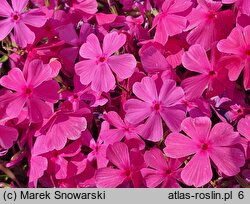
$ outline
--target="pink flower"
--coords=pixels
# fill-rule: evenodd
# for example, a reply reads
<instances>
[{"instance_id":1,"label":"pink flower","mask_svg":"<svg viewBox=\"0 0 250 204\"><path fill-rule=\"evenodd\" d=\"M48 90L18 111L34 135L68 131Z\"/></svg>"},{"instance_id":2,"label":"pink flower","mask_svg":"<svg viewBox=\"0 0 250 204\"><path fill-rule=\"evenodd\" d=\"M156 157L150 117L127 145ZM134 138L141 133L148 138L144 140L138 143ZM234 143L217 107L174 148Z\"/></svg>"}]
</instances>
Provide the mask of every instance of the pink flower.
<instances>
[{"instance_id":1,"label":"pink flower","mask_svg":"<svg viewBox=\"0 0 250 204\"><path fill-rule=\"evenodd\" d=\"M177 180L181 180L180 175L182 169L178 168L183 164L180 160L176 159L166 158L164 156L160 150L156 148L153 148L152 150L146 151L144 155L144 159L146 163L150 168L144 168L141 170L145 183L146 186L150 188L154 188L160 186L163 188L179 188L180 186Z\"/></svg>"},{"instance_id":2,"label":"pink flower","mask_svg":"<svg viewBox=\"0 0 250 204\"><path fill-rule=\"evenodd\" d=\"M249 15L250 13L250 1L248 0L222 0L222 3L225 4L230 4L235 3L236 7L238 7L239 10L244 14L245 14Z\"/></svg>"},{"instance_id":3,"label":"pink flower","mask_svg":"<svg viewBox=\"0 0 250 204\"><path fill-rule=\"evenodd\" d=\"M133 73L136 66L136 61L133 55L129 54L116 55L110 56L115 52L119 50L126 42L126 36L123 34L119 34L114 32L107 34L104 38L103 45L103 49L101 49L99 41L96 35L90 34L87 39L87 42L82 45L80 49L80 55L86 59L76 64L75 68L76 74L80 76L81 83L85 85L91 84L91 88L95 91L102 91L107 92L115 86L115 78L112 71L121 79L125 79L130 77Z\"/></svg>"},{"instance_id":4,"label":"pink flower","mask_svg":"<svg viewBox=\"0 0 250 204\"><path fill-rule=\"evenodd\" d=\"M175 158L182 158L190 155L194 155L185 167L181 173L182 180L188 185L198 187L202 186L209 182L212 178L212 172L210 158L218 170L227 176L233 176L240 172L240 167L244 165L245 160L243 151L232 145L238 144L240 140L239 134L233 130L233 127L227 123L223 122L217 123L211 130L211 120L207 117L198 117L196 118L186 118L182 123L182 129L188 136L178 133L172 133L168 135L165 141L166 147L164 151L168 157Z\"/></svg>"},{"instance_id":5,"label":"pink flower","mask_svg":"<svg viewBox=\"0 0 250 204\"><path fill-rule=\"evenodd\" d=\"M3 149L9 149L17 139L18 137L18 131L14 128L6 126L0 125L0 150Z\"/></svg>"},{"instance_id":6,"label":"pink flower","mask_svg":"<svg viewBox=\"0 0 250 204\"><path fill-rule=\"evenodd\" d=\"M222 6L221 2L216 1L204 0L198 0L198 6L192 10L192 11L187 17L189 24L187 30L191 30L187 36L187 41L190 45L195 44L199 44L203 46L207 50L211 49L211 48L215 42L226 37L230 32L234 25L235 21L235 16L233 11L229 10L220 11Z\"/></svg>"},{"instance_id":7,"label":"pink flower","mask_svg":"<svg viewBox=\"0 0 250 204\"><path fill-rule=\"evenodd\" d=\"M35 156L41 154L46 153L53 150L60 150L64 148L68 140L76 140L80 138L82 133L87 127L87 121L83 115L89 112L85 109L81 109L76 112L66 111L60 110L55 113L46 121L44 123L40 130L36 134L37 138L32 151Z\"/></svg>"},{"instance_id":8,"label":"pink flower","mask_svg":"<svg viewBox=\"0 0 250 204\"><path fill-rule=\"evenodd\" d=\"M172 36L183 32L187 25L187 20L184 12L188 10L192 4L193 3L189 0L168 0L163 3L162 8L162 12L158 14L155 18L153 22L153 27L157 26L155 35L154 39L158 42L164 45L167 41L168 40L168 36Z\"/></svg>"},{"instance_id":9,"label":"pink flower","mask_svg":"<svg viewBox=\"0 0 250 204\"><path fill-rule=\"evenodd\" d=\"M192 45L186 53L185 52L182 58L183 66L189 70L200 73L201 74L184 79L181 84L185 92L188 99L192 99L201 97L201 96L206 89L206 95L210 96L214 96L220 94L226 90L230 86L230 82L227 75L228 75L227 70L223 69L218 62L216 58L216 50L212 50L211 55L211 59L209 62L205 49L201 45L197 44L198 45Z\"/></svg>"},{"instance_id":10,"label":"pink flower","mask_svg":"<svg viewBox=\"0 0 250 204\"><path fill-rule=\"evenodd\" d=\"M41 122L44 118L48 118L52 113L51 107L44 101L51 103L56 103L59 97L58 93L59 89L59 86L57 82L51 79L51 74L52 70L48 66L44 66L40 60L32 60L28 66L27 75L24 75L22 71L18 68L14 68L9 71L8 75L4 76L0 79L0 84L5 87L12 90L17 91L14 93L8 93L3 96L0 101L2 103L8 102L6 109L7 115L12 118L17 117L25 106L28 108L29 117L31 122Z\"/></svg>"},{"instance_id":11,"label":"pink flower","mask_svg":"<svg viewBox=\"0 0 250 204\"><path fill-rule=\"evenodd\" d=\"M135 99L129 99L126 103L124 108L126 112L126 120L133 124L137 124L147 119L147 120L140 134L143 138L149 140L154 141L158 141L163 137L162 117L165 122L170 130L177 133L180 129L180 125L186 114L184 107L180 104L182 99L184 95L182 88L176 86L175 81L171 80L165 80L160 90L159 95L157 90L156 85L153 79L149 77L144 77L141 82L136 82L133 86L133 93L141 100Z\"/></svg>"},{"instance_id":12,"label":"pink flower","mask_svg":"<svg viewBox=\"0 0 250 204\"><path fill-rule=\"evenodd\" d=\"M247 138L247 139L250 143L250 130L249 132L250 128L250 115L246 115L246 117L241 119L238 123L237 129L240 134Z\"/></svg>"},{"instance_id":13,"label":"pink flower","mask_svg":"<svg viewBox=\"0 0 250 204\"><path fill-rule=\"evenodd\" d=\"M135 143L138 143L140 149L144 149L145 147L145 145L141 138L138 136L139 128L141 128L137 126L129 123L125 120L123 121L119 115L116 112L112 111L111 111L104 115L105 120L111 125L116 128L102 131L102 132L99 136L104 142L105 140L105 144L113 144L114 142L118 142L122 140L125 136L126 141L132 140L135 146Z\"/></svg>"},{"instance_id":14,"label":"pink flower","mask_svg":"<svg viewBox=\"0 0 250 204\"><path fill-rule=\"evenodd\" d=\"M0 21L0 41L4 39L11 31L14 27L15 39L16 43L22 47L26 47L28 45L26 44L31 44L33 43L35 39L35 35L33 31L26 25L29 25L35 27L41 27L45 24L46 20L45 14L36 9L31 10L27 12L25 12L25 8L28 4L28 0L11 0L12 4L12 9L10 6L7 2L6 0L1 0L0 16L1 16L7 19L1 20Z\"/></svg>"},{"instance_id":15,"label":"pink flower","mask_svg":"<svg viewBox=\"0 0 250 204\"><path fill-rule=\"evenodd\" d=\"M106 152L107 157L111 163L115 165L118 168L107 167L98 169L96 173L96 186L99 188L113 188L118 186L126 182L132 181L134 187L136 188L141 186L142 182L142 177L140 171L145 165L143 158L140 152L134 151L130 151L129 153L129 150L126 144L119 142L117 142L107 148L107 154Z\"/></svg>"},{"instance_id":16,"label":"pink flower","mask_svg":"<svg viewBox=\"0 0 250 204\"><path fill-rule=\"evenodd\" d=\"M233 81L237 80L242 70L243 70L244 76L244 86L246 90L250 90L250 36L250 26L248 26L242 29L238 27L234 28L230 34L226 39L220 41L217 46L219 50L219 51L232 55L224 57L226 67L229 71L228 75L230 80Z\"/></svg>"}]
</instances>

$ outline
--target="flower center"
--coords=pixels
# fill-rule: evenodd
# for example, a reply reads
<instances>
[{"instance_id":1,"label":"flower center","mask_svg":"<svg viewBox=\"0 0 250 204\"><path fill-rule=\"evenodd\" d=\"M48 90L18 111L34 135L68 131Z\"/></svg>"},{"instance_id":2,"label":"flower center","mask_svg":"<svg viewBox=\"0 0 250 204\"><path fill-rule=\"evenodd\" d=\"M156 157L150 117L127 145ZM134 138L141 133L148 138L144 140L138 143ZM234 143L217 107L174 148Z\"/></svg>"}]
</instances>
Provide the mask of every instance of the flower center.
<instances>
[{"instance_id":1,"label":"flower center","mask_svg":"<svg viewBox=\"0 0 250 204\"><path fill-rule=\"evenodd\" d=\"M11 14L12 20L17 22L18 21L20 20L20 14L17 12L15 12Z\"/></svg>"},{"instance_id":2,"label":"flower center","mask_svg":"<svg viewBox=\"0 0 250 204\"><path fill-rule=\"evenodd\" d=\"M125 173L126 177L130 177L131 173L131 171L130 170L126 170Z\"/></svg>"},{"instance_id":3,"label":"flower center","mask_svg":"<svg viewBox=\"0 0 250 204\"><path fill-rule=\"evenodd\" d=\"M247 51L245 52L247 56L250 56L250 48L249 50L245 50Z\"/></svg>"},{"instance_id":4,"label":"flower center","mask_svg":"<svg viewBox=\"0 0 250 204\"><path fill-rule=\"evenodd\" d=\"M211 71L210 70L209 75L212 76L216 75L216 72L215 71Z\"/></svg>"},{"instance_id":5,"label":"flower center","mask_svg":"<svg viewBox=\"0 0 250 204\"><path fill-rule=\"evenodd\" d=\"M33 92L32 88L27 87L25 90L25 94L28 96L30 96Z\"/></svg>"},{"instance_id":6,"label":"flower center","mask_svg":"<svg viewBox=\"0 0 250 204\"><path fill-rule=\"evenodd\" d=\"M103 63L104 62L106 61L106 58L102 56L102 57L99 58L99 62Z\"/></svg>"},{"instance_id":7,"label":"flower center","mask_svg":"<svg viewBox=\"0 0 250 204\"><path fill-rule=\"evenodd\" d=\"M205 143L201 145L202 150L207 150L208 148L208 144Z\"/></svg>"},{"instance_id":8,"label":"flower center","mask_svg":"<svg viewBox=\"0 0 250 204\"><path fill-rule=\"evenodd\" d=\"M216 13L214 12L210 12L208 15L208 19L212 20L217 18L218 17Z\"/></svg>"},{"instance_id":9,"label":"flower center","mask_svg":"<svg viewBox=\"0 0 250 204\"><path fill-rule=\"evenodd\" d=\"M76 94L74 94L73 97L74 99L78 99L78 95Z\"/></svg>"},{"instance_id":10,"label":"flower center","mask_svg":"<svg viewBox=\"0 0 250 204\"><path fill-rule=\"evenodd\" d=\"M167 169L165 173L168 175L169 175L173 172L169 169L168 170Z\"/></svg>"},{"instance_id":11,"label":"flower center","mask_svg":"<svg viewBox=\"0 0 250 204\"><path fill-rule=\"evenodd\" d=\"M159 111L160 107L160 106L157 102L156 105L155 103L153 107L155 111Z\"/></svg>"}]
</instances>

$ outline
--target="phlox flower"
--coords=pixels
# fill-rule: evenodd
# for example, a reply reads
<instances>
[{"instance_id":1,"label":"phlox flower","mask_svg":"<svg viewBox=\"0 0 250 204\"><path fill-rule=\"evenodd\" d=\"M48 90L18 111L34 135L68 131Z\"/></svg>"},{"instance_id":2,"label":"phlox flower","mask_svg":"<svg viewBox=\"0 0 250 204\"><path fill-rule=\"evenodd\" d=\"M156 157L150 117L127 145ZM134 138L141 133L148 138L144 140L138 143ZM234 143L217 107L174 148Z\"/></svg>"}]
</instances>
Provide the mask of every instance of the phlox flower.
<instances>
[{"instance_id":1,"label":"phlox flower","mask_svg":"<svg viewBox=\"0 0 250 204\"><path fill-rule=\"evenodd\" d=\"M159 141L163 135L162 118L170 130L177 133L180 129L180 125L182 121L186 116L185 109L180 103L184 96L184 92L181 87L176 87L176 82L172 80L165 80L158 94L156 85L153 79L149 77L144 77L141 82L136 82L133 86L133 93L140 99L129 99L126 103L124 108L126 112L126 116L125 117L127 121L133 124L137 124L147 119L143 128L139 134L145 139L153 141Z\"/></svg>"},{"instance_id":2,"label":"phlox flower","mask_svg":"<svg viewBox=\"0 0 250 204\"><path fill-rule=\"evenodd\" d=\"M37 138L32 150L34 154L38 155L44 153L54 150L60 150L64 148L68 140L76 140L80 138L82 133L87 127L87 121L83 115L90 112L86 107L75 112L63 110L60 110L54 113L49 119L45 121L40 129L36 133Z\"/></svg>"},{"instance_id":3,"label":"phlox flower","mask_svg":"<svg viewBox=\"0 0 250 204\"><path fill-rule=\"evenodd\" d=\"M111 111L104 115L104 119L111 125L114 127L113 129L109 128L106 130L102 131L102 132L99 136L106 144L110 144L121 141L125 136L126 141L130 141L129 140L133 141L133 143L137 142L139 146L140 149L144 149L145 147L145 145L141 138L138 135L140 130L140 126L135 125L131 124L124 119L124 122L121 118L115 111Z\"/></svg>"},{"instance_id":4,"label":"phlox flower","mask_svg":"<svg viewBox=\"0 0 250 204\"><path fill-rule=\"evenodd\" d=\"M183 66L189 70L200 73L199 75L194 76L184 79L181 84L185 92L188 99L199 98L206 89L206 95L211 97L220 94L228 88L231 84L228 78L228 74L226 69L219 64L216 58L216 50L212 50L211 55L211 59L209 62L205 49L201 45L197 44L191 46L187 52L183 54L182 59Z\"/></svg>"},{"instance_id":5,"label":"phlox flower","mask_svg":"<svg viewBox=\"0 0 250 204\"><path fill-rule=\"evenodd\" d=\"M250 1L248 0L222 0L222 3L225 4L230 4L235 3L236 7L241 11L241 13L249 15L250 13Z\"/></svg>"},{"instance_id":6,"label":"phlox flower","mask_svg":"<svg viewBox=\"0 0 250 204\"><path fill-rule=\"evenodd\" d=\"M189 9L192 4L193 3L189 0L169 0L164 2L162 6L162 12L159 13L155 18L153 22L153 27L156 27L156 32L154 37L155 41L156 41L164 45L167 41L168 40L168 36L172 36L183 32L184 29L186 29L187 23L186 15L188 15L184 13Z\"/></svg>"},{"instance_id":7,"label":"phlox flower","mask_svg":"<svg viewBox=\"0 0 250 204\"><path fill-rule=\"evenodd\" d=\"M212 123L208 117L199 117L195 118L186 118L181 125L182 129L188 136L178 133L172 133L166 137L164 151L168 157L175 158L182 158L190 155L194 155L183 169L180 176L186 185L198 187L203 186L211 180L213 176L210 159L215 165L219 173L222 173L227 176L233 176L240 172L240 167L244 165L245 161L244 153L238 147L234 146L240 142L240 138L238 133L234 131L232 126L225 122L217 123L211 130Z\"/></svg>"},{"instance_id":8,"label":"phlox flower","mask_svg":"<svg viewBox=\"0 0 250 204\"><path fill-rule=\"evenodd\" d=\"M6 126L0 125L0 150L3 149L9 149L17 139L18 137L18 132L15 128Z\"/></svg>"},{"instance_id":9,"label":"phlox flower","mask_svg":"<svg viewBox=\"0 0 250 204\"><path fill-rule=\"evenodd\" d=\"M99 40L96 35L90 34L87 38L87 42L82 45L80 49L80 56L86 59L79 62L75 65L75 70L76 74L80 76L80 80L82 84L87 85L91 83L91 88L95 91L102 91L107 92L115 86L115 78L112 71L121 79L125 79L130 77L133 73L136 66L136 60L132 54L112 55L113 53L117 51L125 44L126 40L126 36L123 34L118 34L117 32L113 32L105 35L103 42L103 49L101 49Z\"/></svg>"},{"instance_id":10,"label":"phlox flower","mask_svg":"<svg viewBox=\"0 0 250 204\"><path fill-rule=\"evenodd\" d=\"M239 133L245 137L250 143L250 115L246 115L246 117L241 119L238 123L237 129Z\"/></svg>"},{"instance_id":11,"label":"phlox flower","mask_svg":"<svg viewBox=\"0 0 250 204\"><path fill-rule=\"evenodd\" d=\"M228 70L229 80L233 81L237 80L242 70L243 70L244 75L244 79L243 83L246 90L250 90L250 36L250 25L242 29L238 27L234 28L231 32L227 39L224 39L219 42L217 46L219 51L225 53L230 54L230 56L224 56L225 66Z\"/></svg>"},{"instance_id":12,"label":"phlox flower","mask_svg":"<svg viewBox=\"0 0 250 204\"><path fill-rule=\"evenodd\" d=\"M163 154L160 149L154 148L150 150L145 152L144 157L145 162L148 166L148 168L144 168L141 170L144 180L146 186L150 188L154 188L159 186L163 188L179 188L180 186L177 180L181 180L180 174L182 169L180 167L182 164L181 160L177 159L165 158Z\"/></svg>"},{"instance_id":13,"label":"phlox flower","mask_svg":"<svg viewBox=\"0 0 250 204\"><path fill-rule=\"evenodd\" d=\"M99 188L113 188L127 182L132 182L133 185L136 189L136 187L140 187L142 183L142 177L140 171L145 165L142 154L140 152L136 151L129 151L129 150L126 144L121 142L117 142L112 145L109 145L107 149L106 155L109 160L113 165L117 167L118 168L107 167L98 169L96 173L96 186Z\"/></svg>"},{"instance_id":14,"label":"phlox flower","mask_svg":"<svg viewBox=\"0 0 250 204\"><path fill-rule=\"evenodd\" d=\"M195 44L199 44L203 46L207 50L211 49L214 43L221 39L225 38L230 32L234 25L235 21L235 15L233 11L229 10L220 11L222 4L221 2L208 0L198 0L198 5L195 9L194 7L191 12L187 17L189 24L186 30L192 30L188 34L186 40L191 45Z\"/></svg>"},{"instance_id":15,"label":"phlox flower","mask_svg":"<svg viewBox=\"0 0 250 204\"><path fill-rule=\"evenodd\" d=\"M0 97L0 103L6 103L6 113L9 117L13 118L18 116L24 107L27 107L28 109L29 118L31 122L41 122L45 118L51 117L52 112L51 108L46 102L52 103L56 103L59 98L58 92L59 90L59 86L57 82L51 79L51 74L52 70L47 66L43 65L42 61L38 60L34 60L29 63L27 70L27 74L24 75L22 71L18 68L14 68L9 71L7 76L3 76L0 80L0 84L5 87L16 92L12 93L8 93Z\"/></svg>"},{"instance_id":16,"label":"phlox flower","mask_svg":"<svg viewBox=\"0 0 250 204\"><path fill-rule=\"evenodd\" d=\"M0 3L1 3L0 12L0 16L6 18L2 20L0 20L0 41L4 39L11 31L14 27L14 35L16 43L22 47L26 47L28 45L26 44L31 44L34 42L35 38L35 33L26 25L29 25L35 27L42 27L46 22L46 18L45 14L41 12L37 9L33 9L26 12L25 9L29 1L27 0L11 0L12 4L12 9L10 6L7 2L6 0L1 0Z\"/></svg>"}]
</instances>

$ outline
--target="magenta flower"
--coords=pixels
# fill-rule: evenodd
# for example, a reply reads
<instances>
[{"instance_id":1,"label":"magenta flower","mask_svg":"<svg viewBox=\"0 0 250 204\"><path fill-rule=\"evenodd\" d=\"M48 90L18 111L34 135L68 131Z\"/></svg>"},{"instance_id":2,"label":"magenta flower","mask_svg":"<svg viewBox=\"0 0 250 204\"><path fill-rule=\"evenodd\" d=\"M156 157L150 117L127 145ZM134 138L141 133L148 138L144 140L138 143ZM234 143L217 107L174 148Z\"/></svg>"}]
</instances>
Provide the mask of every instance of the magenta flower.
<instances>
[{"instance_id":1,"label":"magenta flower","mask_svg":"<svg viewBox=\"0 0 250 204\"><path fill-rule=\"evenodd\" d=\"M42 27L46 22L46 18L45 14L41 12L37 9L30 10L26 13L25 8L27 6L28 2L28 0L11 0L12 4L12 9L10 6L7 2L6 0L1 0L0 16L5 18L7 19L1 20L0 21L0 41L4 39L11 31L14 27L14 35L16 43L22 47L26 47L28 45L26 44L31 44L33 43L35 39L35 35L33 31L26 25L29 25L35 27Z\"/></svg>"},{"instance_id":2,"label":"magenta flower","mask_svg":"<svg viewBox=\"0 0 250 204\"><path fill-rule=\"evenodd\" d=\"M125 120L123 121L119 115L115 112L113 111L111 111L104 115L105 120L111 125L116 128L102 131L100 135L99 136L104 142L105 140L105 144L113 144L113 143L121 141L125 136L127 142L127 140L129 140L133 141L133 143L137 142L139 146L139 149L144 149L145 147L145 145L141 138L138 136L140 127L137 126L129 123Z\"/></svg>"},{"instance_id":3,"label":"magenta flower","mask_svg":"<svg viewBox=\"0 0 250 204\"><path fill-rule=\"evenodd\" d=\"M181 87L176 87L175 81L171 80L165 80L160 90L159 95L157 90L156 85L153 79L149 77L144 77L141 82L136 82L133 86L133 93L141 100L135 99L129 99L126 103L124 108L126 112L126 120L133 124L137 124L147 119L143 128L140 134L143 138L149 140L154 141L158 141L163 137L162 117L165 122L171 131L176 132L180 131L180 125L186 114L184 107L180 103L184 96L184 93Z\"/></svg>"},{"instance_id":4,"label":"magenta flower","mask_svg":"<svg viewBox=\"0 0 250 204\"><path fill-rule=\"evenodd\" d=\"M241 119L238 123L237 129L239 133L245 137L249 142L250 145L250 130L249 132L250 128L250 115L246 115L246 117Z\"/></svg>"},{"instance_id":5,"label":"magenta flower","mask_svg":"<svg viewBox=\"0 0 250 204\"><path fill-rule=\"evenodd\" d=\"M134 187L140 187L142 183L142 177L140 171L145 165L143 158L143 157L140 152L134 151L130 151L129 153L129 150L126 144L119 142L112 144L107 149L106 155L110 162L116 166L118 168L107 167L98 169L96 173L96 186L99 188L113 188L118 186L124 183L124 182L128 182L132 181Z\"/></svg>"},{"instance_id":6,"label":"magenta flower","mask_svg":"<svg viewBox=\"0 0 250 204\"><path fill-rule=\"evenodd\" d=\"M191 45L195 44L199 44L203 46L207 50L211 49L214 43L221 39L225 38L230 32L234 25L235 21L235 15L233 11L229 10L220 11L221 7L222 7L222 3L217 1L203 0L198 0L198 6L192 10L190 14L187 17L189 24L187 30L191 30L187 36L187 42Z\"/></svg>"},{"instance_id":7,"label":"magenta flower","mask_svg":"<svg viewBox=\"0 0 250 204\"><path fill-rule=\"evenodd\" d=\"M164 45L167 41L168 40L168 36L172 36L183 32L187 25L187 19L185 16L185 12L189 9L192 4L193 3L189 0L169 0L164 2L162 6L162 12L158 14L155 18L153 22L153 27L157 26L155 35L154 39L158 42Z\"/></svg>"},{"instance_id":8,"label":"magenta flower","mask_svg":"<svg viewBox=\"0 0 250 204\"><path fill-rule=\"evenodd\" d=\"M168 157L175 158L182 158L190 155L194 155L185 167L181 173L181 178L187 185L192 186L199 187L204 185L212 179L212 172L210 158L219 171L227 176L233 176L240 172L240 167L244 165L245 161L244 154L240 149L233 145L240 143L240 138L238 133L234 131L232 126L224 122L217 123L211 130L211 120L207 117L198 117L196 118L186 118L182 123L182 129L188 136L178 133L172 133L168 135L165 141L166 146L164 151Z\"/></svg>"},{"instance_id":9,"label":"magenta flower","mask_svg":"<svg viewBox=\"0 0 250 204\"><path fill-rule=\"evenodd\" d=\"M82 116L86 113L86 109L81 109L76 112L66 111L59 110L50 117L49 120L45 121L43 125L39 131L37 132L36 136L38 136L34 145L33 150L33 154L39 155L40 154L46 153L53 150L60 150L64 148L68 140L76 140L80 138L81 136L82 131L84 131L87 127L87 123L86 118Z\"/></svg>"},{"instance_id":10,"label":"magenta flower","mask_svg":"<svg viewBox=\"0 0 250 204\"><path fill-rule=\"evenodd\" d=\"M146 186L150 188L154 188L159 186L163 188L179 188L180 186L177 180L181 180L180 175L182 169L178 168L183 164L180 160L176 159L166 158L164 156L160 150L156 148L153 148L152 150L146 151L144 155L144 159L146 163L150 168L144 168L141 170L144 180Z\"/></svg>"},{"instance_id":11,"label":"magenta flower","mask_svg":"<svg viewBox=\"0 0 250 204\"><path fill-rule=\"evenodd\" d=\"M29 118L31 122L41 122L45 118L51 117L52 112L51 107L45 102L56 103L59 97L58 93L59 89L59 86L57 82L51 79L51 74L52 70L48 66L44 66L40 60L34 60L29 63L27 70L27 75L24 76L23 72L19 68L14 68L9 71L8 75L4 76L0 79L0 84L7 88L15 91L15 93L8 93L1 97L0 102L5 103L5 101L8 101L6 112L9 117L13 118L18 116L24 107L28 107Z\"/></svg>"},{"instance_id":12,"label":"magenta flower","mask_svg":"<svg viewBox=\"0 0 250 204\"><path fill-rule=\"evenodd\" d=\"M81 83L85 85L91 84L91 88L95 91L102 91L107 92L115 86L115 78L112 71L121 79L126 79L132 75L136 66L136 61L133 55L129 54L116 55L110 56L115 52L119 50L126 42L126 36L123 34L119 34L114 32L107 34L104 38L103 45L103 49L101 49L99 41L96 35L90 34L87 39L87 42L82 45L80 49L80 55L86 59L76 64L75 68L76 74L80 76Z\"/></svg>"},{"instance_id":13,"label":"magenta flower","mask_svg":"<svg viewBox=\"0 0 250 204\"><path fill-rule=\"evenodd\" d=\"M18 131L14 128L6 126L0 125L0 150L3 149L9 149L17 139L18 137Z\"/></svg>"},{"instance_id":14,"label":"magenta flower","mask_svg":"<svg viewBox=\"0 0 250 204\"><path fill-rule=\"evenodd\" d=\"M198 45L192 45L186 53L182 57L183 66L189 70L200 73L199 75L194 76L184 79L181 84L185 92L188 99L199 98L205 90L207 90L206 94L212 96L220 94L224 91L230 86L230 82L228 79L228 75L227 70L223 69L223 67L218 64L218 60L216 60L216 50L212 50L211 55L211 61L209 61L205 50L201 45L197 44Z\"/></svg>"},{"instance_id":15,"label":"magenta flower","mask_svg":"<svg viewBox=\"0 0 250 204\"><path fill-rule=\"evenodd\" d=\"M232 55L224 57L225 63L227 65L225 65L229 72L228 74L231 81L233 81L237 80L242 70L243 70L244 76L244 86L246 90L250 90L250 36L250 26L248 26L243 29L242 29L238 27L234 28L230 34L226 39L220 41L217 46L219 50L219 51Z\"/></svg>"}]
</instances>

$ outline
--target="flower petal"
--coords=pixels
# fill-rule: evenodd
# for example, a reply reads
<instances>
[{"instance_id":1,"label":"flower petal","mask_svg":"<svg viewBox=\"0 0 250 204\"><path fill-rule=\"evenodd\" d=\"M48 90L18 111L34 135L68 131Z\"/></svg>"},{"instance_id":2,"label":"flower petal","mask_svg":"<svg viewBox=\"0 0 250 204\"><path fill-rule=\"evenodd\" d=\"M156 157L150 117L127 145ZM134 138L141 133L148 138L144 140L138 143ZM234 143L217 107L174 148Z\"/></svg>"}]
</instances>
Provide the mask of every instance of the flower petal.
<instances>
[{"instance_id":1,"label":"flower petal","mask_svg":"<svg viewBox=\"0 0 250 204\"><path fill-rule=\"evenodd\" d=\"M18 137L18 131L14 128L6 126L4 126L0 125L0 146L5 149L9 149L17 139Z\"/></svg>"},{"instance_id":2,"label":"flower petal","mask_svg":"<svg viewBox=\"0 0 250 204\"><path fill-rule=\"evenodd\" d=\"M45 14L37 9L33 9L28 12L23 14L22 17L22 21L26 24L36 27L41 27L45 24L47 19Z\"/></svg>"},{"instance_id":3,"label":"flower petal","mask_svg":"<svg viewBox=\"0 0 250 204\"><path fill-rule=\"evenodd\" d=\"M154 80L150 77L145 77L140 81L142 82L136 82L133 86L133 93L140 99L146 102L151 103L155 101L158 101L158 95L156 87Z\"/></svg>"},{"instance_id":4,"label":"flower petal","mask_svg":"<svg viewBox=\"0 0 250 204\"><path fill-rule=\"evenodd\" d=\"M116 32L112 32L106 35L105 36L103 42L103 52L106 56L110 56L115 52L119 50L125 43L126 41L126 35L124 34L119 34Z\"/></svg>"},{"instance_id":5,"label":"flower petal","mask_svg":"<svg viewBox=\"0 0 250 204\"><path fill-rule=\"evenodd\" d=\"M98 68L95 73L91 86L92 89L97 92L103 92L101 91L107 92L111 90L115 85L115 79L113 74L111 70L107 64L100 64Z\"/></svg>"},{"instance_id":6,"label":"flower petal","mask_svg":"<svg viewBox=\"0 0 250 204\"><path fill-rule=\"evenodd\" d=\"M126 111L126 115L125 117L128 122L132 124L137 124L139 123L148 117L149 117L152 111L151 110L151 105L145 102L135 99L130 99L125 103L124 110Z\"/></svg>"},{"instance_id":7,"label":"flower petal","mask_svg":"<svg viewBox=\"0 0 250 204\"><path fill-rule=\"evenodd\" d=\"M193 142L190 138L179 133L170 133L167 137L165 141L166 148L165 146L164 151L165 153L168 157L173 158L180 158L185 157L191 155L195 153L199 150L195 142Z\"/></svg>"},{"instance_id":8,"label":"flower petal","mask_svg":"<svg viewBox=\"0 0 250 204\"><path fill-rule=\"evenodd\" d=\"M110 57L109 57L107 62L110 67L111 67L112 71L114 71L117 75L119 78L124 79L129 78L134 72L136 65L136 61L133 55L129 54L124 54L120 55L114 55Z\"/></svg>"},{"instance_id":9,"label":"flower petal","mask_svg":"<svg viewBox=\"0 0 250 204\"><path fill-rule=\"evenodd\" d=\"M95 75L96 70L99 68L94 60L85 60L78 62L75 66L75 70L76 74L80 76L80 80L83 85L88 85L93 79Z\"/></svg>"},{"instance_id":10,"label":"flower petal","mask_svg":"<svg viewBox=\"0 0 250 204\"><path fill-rule=\"evenodd\" d=\"M112 163L117 167L122 170L128 170L130 167L130 163L129 152L128 148L126 144L121 142L117 142L112 145L109 145L106 152L106 156L109 160Z\"/></svg>"},{"instance_id":11,"label":"flower petal","mask_svg":"<svg viewBox=\"0 0 250 204\"><path fill-rule=\"evenodd\" d=\"M81 57L88 59L97 60L97 57L101 57L102 55L102 51L101 49L99 40L96 35L92 34L90 34L87 38L87 42L82 45L80 49L80 53ZM111 40L110 42L112 42Z\"/></svg>"},{"instance_id":12,"label":"flower petal","mask_svg":"<svg viewBox=\"0 0 250 204\"><path fill-rule=\"evenodd\" d=\"M0 31L1 29L0 36L0 41L1 41L10 33L14 26L14 25L11 21L11 19L3 19L5 20L0 20Z\"/></svg>"},{"instance_id":13,"label":"flower petal","mask_svg":"<svg viewBox=\"0 0 250 204\"><path fill-rule=\"evenodd\" d=\"M121 170L109 168L102 168L97 170L95 178L96 178L96 184L97 188L114 188L123 183L123 182L126 178L126 177Z\"/></svg>"},{"instance_id":14,"label":"flower petal","mask_svg":"<svg viewBox=\"0 0 250 204\"><path fill-rule=\"evenodd\" d=\"M233 176L240 172L240 167L242 167L243 166L245 162L245 158L244 153L240 149L231 147L215 147L211 150L210 157L214 163L218 168L218 170L224 173L225 175L229 176Z\"/></svg>"},{"instance_id":15,"label":"flower petal","mask_svg":"<svg viewBox=\"0 0 250 204\"><path fill-rule=\"evenodd\" d=\"M150 150L145 152L144 155L144 159L148 166L158 170L164 170L168 167L166 159L164 157L162 152L158 148L154 148Z\"/></svg>"},{"instance_id":16,"label":"flower petal","mask_svg":"<svg viewBox=\"0 0 250 204\"><path fill-rule=\"evenodd\" d=\"M20 69L16 68L12 68L8 73L8 75L4 76L0 79L0 84L5 87L9 89L14 90L18 92L22 92L23 90L26 86L26 80L24 78L23 73Z\"/></svg>"},{"instance_id":17,"label":"flower petal","mask_svg":"<svg viewBox=\"0 0 250 204\"><path fill-rule=\"evenodd\" d=\"M209 136L212 124L211 125L211 120L207 117L201 117L193 118L189 117L184 120L183 121L181 125L183 131L194 140L198 142L206 142Z\"/></svg>"},{"instance_id":18,"label":"flower petal","mask_svg":"<svg viewBox=\"0 0 250 204\"><path fill-rule=\"evenodd\" d=\"M202 151L193 156L193 157L183 169L181 173L181 177L185 184L189 185L190 186L200 187L208 183L212 178L212 171L210 162L209 157L207 152L203 151Z\"/></svg>"},{"instance_id":19,"label":"flower petal","mask_svg":"<svg viewBox=\"0 0 250 204\"><path fill-rule=\"evenodd\" d=\"M14 11L22 12L25 7L28 3L29 0L21 0L23 1L17 0L11 0L13 9L14 9Z\"/></svg>"},{"instance_id":20,"label":"flower petal","mask_svg":"<svg viewBox=\"0 0 250 204\"><path fill-rule=\"evenodd\" d=\"M2 0L1 3L0 12L0 16L5 17L10 17L10 16L13 11L12 9L6 0ZM0 29L1 31L2 33L2 29Z\"/></svg>"},{"instance_id":21,"label":"flower petal","mask_svg":"<svg viewBox=\"0 0 250 204\"><path fill-rule=\"evenodd\" d=\"M16 35L14 35L16 43L22 47L23 48L27 46L27 44L31 44L33 43L35 39L35 35L34 32L31 31L30 28L28 28L21 20L19 23L15 25L14 30L14 34Z\"/></svg>"}]
</instances>

